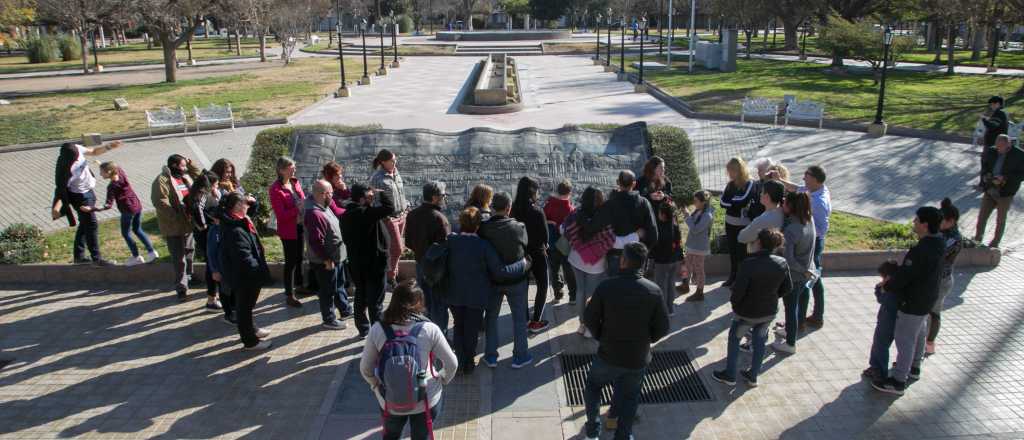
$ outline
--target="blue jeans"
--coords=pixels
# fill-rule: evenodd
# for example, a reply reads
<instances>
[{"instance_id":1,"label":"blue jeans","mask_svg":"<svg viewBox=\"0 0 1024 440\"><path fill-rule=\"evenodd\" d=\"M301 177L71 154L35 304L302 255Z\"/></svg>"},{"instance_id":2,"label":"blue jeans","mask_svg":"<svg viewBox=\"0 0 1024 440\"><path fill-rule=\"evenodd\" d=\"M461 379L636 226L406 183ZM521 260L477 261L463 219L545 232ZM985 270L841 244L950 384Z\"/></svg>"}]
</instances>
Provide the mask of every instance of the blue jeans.
<instances>
[{"instance_id":1,"label":"blue jeans","mask_svg":"<svg viewBox=\"0 0 1024 440\"><path fill-rule=\"evenodd\" d=\"M820 275L812 288L814 303L814 308L811 316L815 319L819 321L823 319L824 309L824 297L823 276ZM815 241L813 259L816 268L823 275L823 272L821 264L823 251L825 246L825 237L816 237ZM801 312L806 314L806 311Z\"/></svg>"},{"instance_id":2,"label":"blue jeans","mask_svg":"<svg viewBox=\"0 0 1024 440\"><path fill-rule=\"evenodd\" d=\"M340 312L343 315L349 315L353 313L353 308L351 303L351 299L347 292L346 285L350 282L347 267L347 261L336 267L337 274L336 285L337 294L341 301L339 307Z\"/></svg>"},{"instance_id":3,"label":"blue jeans","mask_svg":"<svg viewBox=\"0 0 1024 440\"><path fill-rule=\"evenodd\" d=\"M317 293L319 306L322 317L324 323L329 323L338 320L334 311L336 307L342 314L350 309L344 289L338 289L339 284L343 284L343 282L339 283L339 278L344 278L342 266L336 265L330 270L324 268L323 263L311 263L311 269L318 284L318 288Z\"/></svg>"},{"instance_id":4,"label":"blue jeans","mask_svg":"<svg viewBox=\"0 0 1024 440\"><path fill-rule=\"evenodd\" d=\"M892 305L882 304L879 308L870 351L869 366L879 371L882 377L888 377L890 347L894 340L895 328L898 309Z\"/></svg>"},{"instance_id":5,"label":"blue jeans","mask_svg":"<svg viewBox=\"0 0 1024 440\"><path fill-rule=\"evenodd\" d=\"M132 214L130 213L122 213L120 219L121 233L133 257L138 257L139 253L138 248L130 234L134 233L142 243L148 252L153 252L154 248L150 240L141 227L141 213Z\"/></svg>"},{"instance_id":6,"label":"blue jeans","mask_svg":"<svg viewBox=\"0 0 1024 440\"><path fill-rule=\"evenodd\" d=\"M496 359L498 355L497 349L498 345L498 319L503 298L507 297L511 312L513 332L513 361L520 361L528 358L527 323L529 319L528 300L528 280L524 280L517 284L496 286L490 298L486 314L486 328L485 355L492 359Z\"/></svg>"},{"instance_id":7,"label":"blue jeans","mask_svg":"<svg viewBox=\"0 0 1024 440\"><path fill-rule=\"evenodd\" d=\"M794 279L793 288L790 293L783 297L785 312L786 343L791 346L795 346L799 330L799 324L803 322L803 318L806 307L806 301L807 291L806 282L798 279Z\"/></svg>"},{"instance_id":8,"label":"blue jeans","mask_svg":"<svg viewBox=\"0 0 1024 440\"><path fill-rule=\"evenodd\" d=\"M619 440L629 439L633 422L639 401L641 390L642 381L646 372L646 367L638 369L629 369L608 364L598 356L593 361L588 375L584 393L585 408L587 420L586 429L588 433L598 432L601 390L606 384L611 383L613 388L611 407L615 409L618 421L614 439Z\"/></svg>"},{"instance_id":9,"label":"blue jeans","mask_svg":"<svg viewBox=\"0 0 1024 440\"><path fill-rule=\"evenodd\" d=\"M726 375L732 379L737 378L739 348L741 336L752 330L752 355L750 371L752 379L756 380L758 374L764 357L769 321L754 324L740 318L734 317L728 335Z\"/></svg>"},{"instance_id":10,"label":"blue jeans","mask_svg":"<svg viewBox=\"0 0 1024 440\"><path fill-rule=\"evenodd\" d=\"M411 435L410 440L426 440L431 437L433 429L428 429L425 413L421 413L408 415L387 415L382 410L383 426L382 438L386 440L398 440L401 436L407 420L410 426ZM434 424L440 414L443 401L442 398L436 407L430 407L431 419Z\"/></svg>"},{"instance_id":11,"label":"blue jeans","mask_svg":"<svg viewBox=\"0 0 1024 440\"><path fill-rule=\"evenodd\" d=\"M425 307L428 318L442 330L442 332L446 331L449 321L449 316L448 305L444 297L439 294L435 296L433 290L425 281L422 264L416 264L416 280L418 285L424 293Z\"/></svg>"}]
</instances>

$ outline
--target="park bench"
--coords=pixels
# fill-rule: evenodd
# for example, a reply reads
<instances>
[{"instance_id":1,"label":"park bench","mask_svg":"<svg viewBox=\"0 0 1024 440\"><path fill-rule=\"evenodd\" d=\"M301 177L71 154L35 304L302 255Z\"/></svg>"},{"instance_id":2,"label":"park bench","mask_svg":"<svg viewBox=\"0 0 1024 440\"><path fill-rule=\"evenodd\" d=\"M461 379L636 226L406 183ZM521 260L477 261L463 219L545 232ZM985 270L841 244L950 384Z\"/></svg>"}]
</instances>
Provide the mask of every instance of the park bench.
<instances>
[{"instance_id":1,"label":"park bench","mask_svg":"<svg viewBox=\"0 0 1024 440\"><path fill-rule=\"evenodd\" d=\"M222 107L211 103L208 107L193 107L197 133L200 132L201 125L205 123L209 124L218 123L230 123L231 129L235 129L233 114L230 103Z\"/></svg>"},{"instance_id":2,"label":"park bench","mask_svg":"<svg viewBox=\"0 0 1024 440\"><path fill-rule=\"evenodd\" d=\"M819 130L823 125L824 105L822 104L810 101L795 101L786 106L785 125L788 125L790 119L796 120L813 121L818 121Z\"/></svg>"},{"instance_id":3,"label":"park bench","mask_svg":"<svg viewBox=\"0 0 1024 440\"><path fill-rule=\"evenodd\" d=\"M741 110L741 123L745 123L746 116L765 117L770 117L773 121L773 125L777 125L778 112L778 108L777 104L765 98L751 98L747 97L742 101Z\"/></svg>"},{"instance_id":4,"label":"park bench","mask_svg":"<svg viewBox=\"0 0 1024 440\"><path fill-rule=\"evenodd\" d=\"M145 110L149 135L151 138L153 128L176 127L182 127L183 133L187 133L187 117L182 107L179 106L176 110L165 107L157 110Z\"/></svg>"}]
</instances>

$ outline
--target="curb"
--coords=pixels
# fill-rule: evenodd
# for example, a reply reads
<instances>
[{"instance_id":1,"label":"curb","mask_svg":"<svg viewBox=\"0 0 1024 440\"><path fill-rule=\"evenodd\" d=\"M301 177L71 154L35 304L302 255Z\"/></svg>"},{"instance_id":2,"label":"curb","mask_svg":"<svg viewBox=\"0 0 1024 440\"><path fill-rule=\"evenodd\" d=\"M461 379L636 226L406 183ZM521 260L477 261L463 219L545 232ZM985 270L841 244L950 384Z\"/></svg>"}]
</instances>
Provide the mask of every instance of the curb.
<instances>
[{"instance_id":1,"label":"curb","mask_svg":"<svg viewBox=\"0 0 1024 440\"><path fill-rule=\"evenodd\" d=\"M13 152L51 148L59 146L66 142L81 142L82 138L72 138L69 139L45 141L35 143L0 146L0 154ZM235 128L258 126L288 124L287 118L278 117L276 118L265 118L246 120L235 120ZM150 137L148 129L143 129L102 135L103 141L135 139ZM189 133L184 133L178 128L156 128L152 130L154 136L179 134L180 135L196 134L195 132ZM230 128L231 123L211 123L204 125L204 129L212 130Z\"/></svg>"},{"instance_id":2,"label":"curb","mask_svg":"<svg viewBox=\"0 0 1024 440\"><path fill-rule=\"evenodd\" d=\"M108 267L94 267L90 265L50 264L0 265L0 279L12 280L9 285L54 285L81 288L89 288L111 284L151 285L170 286L172 282L172 263L156 263L136 266L130 268L118 266ZM889 250L885 251L841 251L825 253L822 258L826 273L836 271L873 271L883 262L889 259L901 260L907 250ZM968 248L961 251L958 260L957 268L990 268L998 266L1002 255L999 250L988 248ZM726 275L729 271L729 255L715 254L707 257L705 261L706 274L710 276ZM399 279L415 278L415 261L404 260L399 263ZM283 263L273 263L269 265L274 280L279 280L283 271ZM193 274L202 274L206 268L204 263L195 263Z\"/></svg>"}]
</instances>

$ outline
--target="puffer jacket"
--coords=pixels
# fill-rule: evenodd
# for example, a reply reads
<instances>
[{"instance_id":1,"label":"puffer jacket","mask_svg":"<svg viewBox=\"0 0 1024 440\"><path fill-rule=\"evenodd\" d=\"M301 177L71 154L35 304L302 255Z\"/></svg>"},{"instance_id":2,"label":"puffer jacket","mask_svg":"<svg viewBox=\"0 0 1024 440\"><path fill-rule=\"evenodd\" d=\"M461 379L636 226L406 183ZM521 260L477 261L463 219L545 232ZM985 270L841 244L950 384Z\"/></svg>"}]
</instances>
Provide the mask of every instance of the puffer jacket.
<instances>
[{"instance_id":1,"label":"puffer jacket","mask_svg":"<svg viewBox=\"0 0 1024 440\"><path fill-rule=\"evenodd\" d=\"M774 317L778 310L778 300L792 290L792 281L789 268L784 258L774 255L769 250L762 250L754 253L740 264L734 283L731 287L732 292L730 298L734 313L737 317L747 320L757 321Z\"/></svg>"}]
</instances>

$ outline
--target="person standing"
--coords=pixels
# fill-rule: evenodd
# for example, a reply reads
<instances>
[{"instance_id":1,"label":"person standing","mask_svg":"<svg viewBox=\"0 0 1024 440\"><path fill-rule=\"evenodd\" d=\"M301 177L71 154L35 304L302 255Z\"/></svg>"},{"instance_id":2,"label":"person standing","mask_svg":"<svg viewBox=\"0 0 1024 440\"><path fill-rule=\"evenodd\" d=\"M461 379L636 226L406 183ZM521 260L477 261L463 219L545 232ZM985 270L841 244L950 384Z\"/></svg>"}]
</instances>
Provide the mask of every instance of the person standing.
<instances>
[{"instance_id":1,"label":"person standing","mask_svg":"<svg viewBox=\"0 0 1024 440\"><path fill-rule=\"evenodd\" d=\"M616 419L615 440L632 439L632 426L647 366L651 360L651 345L667 335L669 330L668 314L657 285L642 277L643 267L648 257L647 249L643 244L634 242L626 245L619 261L621 266L616 277L603 281L597 289L585 310L584 321L588 329L599 342L598 352L591 366L584 392L586 416L585 435L588 440L598 439L600 429L599 413L602 387L613 383L612 407L616 414L609 414L609 419Z\"/></svg>"},{"instance_id":2,"label":"person standing","mask_svg":"<svg viewBox=\"0 0 1024 440\"><path fill-rule=\"evenodd\" d=\"M746 257L746 245L739 242L737 238L741 230L750 223L747 213L747 208L753 198L753 183L750 179L747 164L740 158L734 157L727 164L726 168L729 180L721 196L720 205L725 211L725 227L726 243L730 256L730 274L723 286L727 287L732 285L740 264Z\"/></svg>"},{"instance_id":3,"label":"person standing","mask_svg":"<svg viewBox=\"0 0 1024 440\"><path fill-rule=\"evenodd\" d=\"M770 180L765 182L761 185L760 198L760 203L764 208L764 212L752 220L750 224L744 227L737 236L738 242L746 245L748 252L752 251L753 245L757 238L761 230L774 229L782 229L785 216L782 210L781 205L785 192L784 185L779 182Z\"/></svg>"},{"instance_id":4,"label":"person standing","mask_svg":"<svg viewBox=\"0 0 1024 440\"><path fill-rule=\"evenodd\" d=\"M814 301L814 308L810 316L804 320L808 325L820 328L823 324L823 318L825 306L824 296L825 292L822 274L822 258L830 225L830 218L832 210L830 192L825 183L827 176L824 168L818 165L811 165L805 172L803 178L804 185L799 186L782 178L778 173L772 173L772 178L782 182L788 191L804 192L809 194L811 202L811 213L815 231L815 236L813 262L818 275L811 288ZM800 313L802 319L807 311L805 306Z\"/></svg>"},{"instance_id":5,"label":"person standing","mask_svg":"<svg viewBox=\"0 0 1024 440\"><path fill-rule=\"evenodd\" d=\"M473 207L477 208L480 212L483 220L485 223L491 216L492 212L491 205L494 193L493 187L485 184L476 184L472 190L464 208Z\"/></svg>"},{"instance_id":6,"label":"person standing","mask_svg":"<svg viewBox=\"0 0 1024 440\"><path fill-rule=\"evenodd\" d=\"M212 222L208 214L208 208L216 206L220 197L217 189L217 175L209 171L203 171L194 181L185 200L185 204L189 210L189 215L193 228L193 235L197 249L203 257L205 264L204 282L207 292L207 302L205 306L206 312L219 313L223 307L221 302L217 299L218 283L212 276L212 268L209 262L209 258L206 252L208 241L208 230Z\"/></svg>"},{"instance_id":7,"label":"person standing","mask_svg":"<svg viewBox=\"0 0 1024 440\"><path fill-rule=\"evenodd\" d=\"M919 242L907 252L899 269L884 285L884 290L897 293L899 303L896 322L894 329L894 337L897 350L897 359L889 377L878 379L872 382L872 387L886 393L902 395L905 391L908 380L917 380L920 376L920 369L925 347L927 317L937 301L942 274L943 257L945 253L945 242L940 232L942 215L939 209L925 206L918 209L913 224L914 233L919 237Z\"/></svg>"},{"instance_id":8,"label":"person standing","mask_svg":"<svg viewBox=\"0 0 1024 440\"><path fill-rule=\"evenodd\" d=\"M982 159L981 175L983 194L974 239L978 243L982 243L989 218L993 210L997 210L996 229L993 238L989 243L989 247L998 248L1004 233L1007 214L1024 178L1024 151L1012 147L1009 137L1002 133L996 138L995 148L988 148L983 152Z\"/></svg>"},{"instance_id":9,"label":"person standing","mask_svg":"<svg viewBox=\"0 0 1024 440\"><path fill-rule=\"evenodd\" d=\"M421 205L409 212L406 220L405 241L409 248L413 251L416 263L416 281L424 293L427 316L444 332L448 327L448 306L445 300L444 292L435 291L425 282L423 260L432 244L445 242L451 231L451 227L447 218L443 212L448 196L445 183L438 181L430 181L423 185Z\"/></svg>"},{"instance_id":10,"label":"person standing","mask_svg":"<svg viewBox=\"0 0 1024 440\"><path fill-rule=\"evenodd\" d=\"M612 249L607 254L607 276L611 277L617 274L620 266L619 259L626 244L637 242L641 242L650 248L658 242L658 232L654 215L649 202L634 190L636 182L634 173L628 170L624 170L619 173L617 181L617 188L600 208L597 218L585 226L586 234L596 234L607 226L611 227L615 237L615 242Z\"/></svg>"},{"instance_id":11,"label":"person standing","mask_svg":"<svg viewBox=\"0 0 1024 440\"><path fill-rule=\"evenodd\" d=\"M322 167L321 174L332 186L332 197L330 205L330 209L333 213L340 221L345 211L344 207L350 198L351 192L347 186L343 179L343 167L335 161L330 161ZM346 304L349 304L349 308L342 312L342 316L351 315L351 297L348 292L352 288L351 279L352 279L349 261L345 259L337 273L337 283L336 287L339 295L345 299Z\"/></svg>"},{"instance_id":12,"label":"person standing","mask_svg":"<svg viewBox=\"0 0 1024 440\"><path fill-rule=\"evenodd\" d=\"M784 239L784 255L790 271L793 289L783 297L785 312L785 326L775 331L786 340L772 343L772 347L776 352L792 354L796 352L796 342L800 329L801 319L805 314L808 298L808 282L816 278L813 256L815 232L811 214L810 198L807 193L791 192L786 194L783 206L783 210L786 216L783 229Z\"/></svg>"},{"instance_id":13,"label":"person standing","mask_svg":"<svg viewBox=\"0 0 1024 440\"><path fill-rule=\"evenodd\" d=\"M532 262L531 273L534 279L536 286L535 298L532 319L527 326L530 333L538 333L547 328L549 322L542 319L548 292L548 262L547 249L549 242L547 223L543 210L537 205L539 198L539 181L525 175L519 181L511 212L511 216L525 225L528 239L527 252Z\"/></svg>"},{"instance_id":14,"label":"person standing","mask_svg":"<svg viewBox=\"0 0 1024 440\"><path fill-rule=\"evenodd\" d=\"M394 286L396 282L398 263L404 248L403 238L406 225L406 216L409 208L409 204L405 196L404 185L402 178L397 169L397 156L392 152L386 149L381 149L373 160L372 167L374 171L369 180L369 188L378 191L387 192L394 204L394 211L390 216L390 223L385 224L389 238L388 262L387 267L387 282L389 286Z\"/></svg>"},{"instance_id":15,"label":"person standing","mask_svg":"<svg viewBox=\"0 0 1024 440\"><path fill-rule=\"evenodd\" d=\"M699 190L693 194L694 210L685 219L688 231L685 246L685 264L688 277L684 282L692 282L697 287L694 294L686 298L686 302L698 302L704 300L704 290L705 276L704 261L706 256L710 254L710 233L714 215L714 207L710 204L711 196L709 191Z\"/></svg>"},{"instance_id":16,"label":"person standing","mask_svg":"<svg viewBox=\"0 0 1024 440\"><path fill-rule=\"evenodd\" d=\"M270 332L256 327L254 323L253 310L259 298L261 288L270 282L270 273L266 262L264 249L252 221L246 214L250 199L237 191L227 195L223 203L224 217L222 221L221 253L222 272L235 297L237 326L243 345L243 350L251 351L264 350L271 347Z\"/></svg>"},{"instance_id":17,"label":"person standing","mask_svg":"<svg viewBox=\"0 0 1024 440\"><path fill-rule=\"evenodd\" d=\"M301 219L302 210L305 197L300 181L295 177L295 162L290 158L282 156L277 159L276 168L277 178L268 189L270 203L277 222L277 234L282 244L284 255L284 268L283 275L284 293L287 305L293 307L301 307L301 303L296 297L296 293L305 294L309 293L304 287L302 270L303 250L303 230Z\"/></svg>"},{"instance_id":18,"label":"person standing","mask_svg":"<svg viewBox=\"0 0 1024 440\"><path fill-rule=\"evenodd\" d=\"M543 210L547 223L549 242L549 258L548 263L550 271L550 279L554 295L554 303L558 303L564 295L563 286L568 285L569 303L575 304L577 289L575 278L570 265L567 260L567 256L560 252L556 245L561 237L561 226L565 220L575 209L570 199L572 192L572 184L570 180L564 178L556 188L556 192L545 201Z\"/></svg>"},{"instance_id":19,"label":"person standing","mask_svg":"<svg viewBox=\"0 0 1024 440\"><path fill-rule=\"evenodd\" d=\"M502 300L507 297L512 321L513 345L513 357L511 367L515 369L523 368L534 361L529 353L527 335L527 323L529 319L528 288L528 274L520 278L507 280L495 284L493 293L487 307L485 320L486 332L484 363L491 368L496 368L498 359L498 318L500 314ZM510 217L512 201L511 197L506 191L494 195L492 207L494 211L492 216L479 227L478 235L492 244L501 258L503 264L511 264L521 260L527 256L527 230L524 224Z\"/></svg>"},{"instance_id":20,"label":"person standing","mask_svg":"<svg viewBox=\"0 0 1024 440\"><path fill-rule=\"evenodd\" d=\"M958 224L960 213L958 209L949 198L944 198L941 202L940 209L942 216L942 222L940 228L945 244L945 252L943 256L942 275L939 287L939 295L934 306L930 312L929 329L926 340L925 354L935 354L935 343L941 324L941 313L944 307L944 301L953 288L954 282L953 273L956 260L963 246L963 239L959 231Z\"/></svg>"},{"instance_id":21,"label":"person standing","mask_svg":"<svg viewBox=\"0 0 1024 440\"><path fill-rule=\"evenodd\" d=\"M733 311L733 319L728 335L726 369L714 371L711 377L717 381L733 387L736 383L740 340L748 331L752 332L752 355L750 368L740 373L750 387L756 387L764 354L769 324L777 315L779 298L788 294L793 290L790 271L785 259L773 254L783 243L783 236L779 231L772 229L761 229L753 243L753 253L742 262L733 285L730 300Z\"/></svg>"},{"instance_id":22,"label":"person standing","mask_svg":"<svg viewBox=\"0 0 1024 440\"><path fill-rule=\"evenodd\" d=\"M97 266L108 266L115 263L102 258L99 243L99 227L95 212L96 198L94 190L96 183L95 177L89 166L87 157L97 156L124 145L120 140L108 144L92 148L73 143L64 143L60 148L55 168L55 190L51 205L51 213L54 220L62 216L66 217L70 226L76 226L75 212L78 218L73 251L75 264L85 264L91 262ZM85 253L88 248L92 260L86 258Z\"/></svg>"},{"instance_id":23,"label":"person standing","mask_svg":"<svg viewBox=\"0 0 1024 440\"><path fill-rule=\"evenodd\" d=\"M383 305L389 243L390 236L384 223L388 220L394 211L394 205L389 192L372 190L365 185L356 183L351 188L351 198L345 207L345 212L341 220L341 229L349 259L356 291L355 306L355 324L360 336L365 338L372 324L379 321ZM374 202L379 196L379 205L374 206Z\"/></svg>"},{"instance_id":24,"label":"person standing","mask_svg":"<svg viewBox=\"0 0 1024 440\"><path fill-rule=\"evenodd\" d=\"M583 192L580 198L580 207L566 218L562 227L562 233L569 239L570 251L567 260L573 268L574 276L577 281L577 314L579 321L577 332L587 338L593 337L584 323L584 313L588 300L603 280L607 271L606 253L613 247L615 237L609 226L593 234L588 234L583 226L594 220L604 202L604 196L601 190L588 186Z\"/></svg>"},{"instance_id":25,"label":"person standing","mask_svg":"<svg viewBox=\"0 0 1024 440\"><path fill-rule=\"evenodd\" d=\"M654 264L654 281L661 290L669 316L674 316L674 300L676 296L675 282L681 271L681 262L684 257L682 246L682 238L680 229L676 219L676 207L670 200L658 205L658 241L650 253Z\"/></svg>"},{"instance_id":26,"label":"person standing","mask_svg":"<svg viewBox=\"0 0 1024 440\"><path fill-rule=\"evenodd\" d=\"M318 296L323 328L333 330L342 330L348 326L335 315L335 308L341 315L351 314L347 297L341 295L337 288L338 273L343 270L343 263L347 258L345 245L342 236L339 220L329 209L332 198L332 185L325 180L318 180L313 185L311 197L306 199L304 206L305 212L303 218L306 234L309 263L313 274L317 278Z\"/></svg>"},{"instance_id":27,"label":"person standing","mask_svg":"<svg viewBox=\"0 0 1024 440\"><path fill-rule=\"evenodd\" d=\"M986 112L981 115L981 123L985 126L984 143L984 147L988 148L994 146L999 135L1007 134L1009 126L1009 119L1004 109L1004 99L1000 96L991 96L987 102L989 107Z\"/></svg>"},{"instance_id":28,"label":"person standing","mask_svg":"<svg viewBox=\"0 0 1024 440\"><path fill-rule=\"evenodd\" d=\"M151 190L151 200L155 208L159 228L170 254L174 272L175 289L179 302L187 301L187 290L192 274L192 266L195 246L192 226L185 201L194 178L199 176L200 170L188 159L176 153L168 157L166 166L153 182Z\"/></svg>"},{"instance_id":29,"label":"person standing","mask_svg":"<svg viewBox=\"0 0 1024 440\"><path fill-rule=\"evenodd\" d=\"M154 261L160 256L141 227L142 207L141 202L129 182L126 174L122 168L112 161L101 163L101 175L109 180L105 205L102 210L110 209L115 203L120 214L121 233L132 255L125 263L125 267ZM140 254L138 247L132 237L133 232L141 242L148 253L144 259Z\"/></svg>"},{"instance_id":30,"label":"person standing","mask_svg":"<svg viewBox=\"0 0 1024 440\"><path fill-rule=\"evenodd\" d=\"M234 297L226 280L221 255L221 243L223 234L221 223L225 217L225 213L220 205L225 201L226 195L220 199L220 204L207 208L207 216L210 221L207 233L206 263L210 268L212 279L217 282L218 291L223 313L222 321L230 325L237 325L236 308Z\"/></svg>"},{"instance_id":31,"label":"person standing","mask_svg":"<svg viewBox=\"0 0 1024 440\"><path fill-rule=\"evenodd\" d=\"M673 196L672 185L666 174L666 164L663 158L656 156L652 156L645 164L641 175L637 180L637 189L638 193L649 201L654 212L657 213L659 205L664 201L671 201Z\"/></svg>"}]
</instances>

